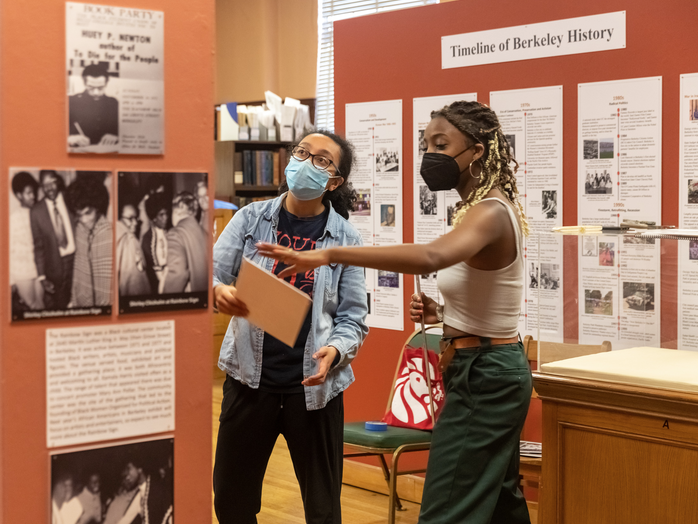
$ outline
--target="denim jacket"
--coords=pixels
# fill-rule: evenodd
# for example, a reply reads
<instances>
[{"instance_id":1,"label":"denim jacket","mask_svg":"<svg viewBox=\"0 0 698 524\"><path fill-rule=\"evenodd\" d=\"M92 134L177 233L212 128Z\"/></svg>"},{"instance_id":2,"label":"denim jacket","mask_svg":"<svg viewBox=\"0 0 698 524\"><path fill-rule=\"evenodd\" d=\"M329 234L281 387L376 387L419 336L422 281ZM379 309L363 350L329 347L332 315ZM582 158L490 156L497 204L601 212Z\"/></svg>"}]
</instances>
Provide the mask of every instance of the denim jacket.
<instances>
[{"instance_id":1,"label":"denim jacket","mask_svg":"<svg viewBox=\"0 0 698 524\"><path fill-rule=\"evenodd\" d=\"M355 379L349 362L354 359L368 332L365 320L368 310L364 270L359 267L333 264L315 269L314 299L312 305L311 328L307 339L303 361L303 376L308 377L317 373L317 362L311 356L321 347L331 345L338 349L340 360L328 373L324 384L304 388L307 410L322 409L329 401L347 388ZM213 284L235 284L243 256L271 272L274 260L260 256L255 244L260 241L275 244L280 210L285 194L272 200L251 203L236 213L215 244L213 260ZM218 366L235 379L255 389L259 387L261 374L264 331L240 317L232 317L221 348ZM361 236L353 226L332 209L331 203L325 230L316 245L316 249L338 246L362 246Z\"/></svg>"}]
</instances>

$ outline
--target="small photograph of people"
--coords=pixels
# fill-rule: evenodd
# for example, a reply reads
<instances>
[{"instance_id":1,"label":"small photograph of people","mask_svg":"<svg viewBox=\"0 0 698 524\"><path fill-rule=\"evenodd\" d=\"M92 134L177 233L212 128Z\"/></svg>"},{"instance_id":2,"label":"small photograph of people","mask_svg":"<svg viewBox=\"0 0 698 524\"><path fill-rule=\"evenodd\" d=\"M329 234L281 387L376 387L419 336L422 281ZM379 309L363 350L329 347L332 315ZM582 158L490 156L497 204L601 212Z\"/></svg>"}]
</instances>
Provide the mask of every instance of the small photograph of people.
<instances>
[{"instance_id":1,"label":"small photograph of people","mask_svg":"<svg viewBox=\"0 0 698 524\"><path fill-rule=\"evenodd\" d=\"M583 239L582 256L590 257L594 257L598 256L598 241L596 237L590 236L584 236Z\"/></svg>"},{"instance_id":2,"label":"small photograph of people","mask_svg":"<svg viewBox=\"0 0 698 524\"><path fill-rule=\"evenodd\" d=\"M698 260L698 240L690 240L689 243L689 260Z\"/></svg>"},{"instance_id":3,"label":"small photograph of people","mask_svg":"<svg viewBox=\"0 0 698 524\"><path fill-rule=\"evenodd\" d=\"M430 191L426 185L419 185L419 192L420 214L424 216L425 215L436 215L437 211L437 199L436 193Z\"/></svg>"},{"instance_id":4,"label":"small photograph of people","mask_svg":"<svg viewBox=\"0 0 698 524\"><path fill-rule=\"evenodd\" d=\"M557 190L543 190L542 193L542 213L546 219L553 219L557 218Z\"/></svg>"},{"instance_id":5,"label":"small photograph of people","mask_svg":"<svg viewBox=\"0 0 698 524\"><path fill-rule=\"evenodd\" d=\"M539 274L539 265L531 261L528 273L529 273L529 288L533 289L538 288Z\"/></svg>"},{"instance_id":6,"label":"small photograph of people","mask_svg":"<svg viewBox=\"0 0 698 524\"><path fill-rule=\"evenodd\" d=\"M104 62L86 64L81 60L72 60L69 72L68 91L68 151L75 153L111 153L119 151L119 103L116 96L118 89L114 84L118 79L119 74L115 64Z\"/></svg>"},{"instance_id":7,"label":"small photograph of people","mask_svg":"<svg viewBox=\"0 0 698 524\"><path fill-rule=\"evenodd\" d=\"M613 138L605 138L599 140L599 159L610 159L614 158L614 142Z\"/></svg>"},{"instance_id":8,"label":"small photograph of people","mask_svg":"<svg viewBox=\"0 0 698 524\"><path fill-rule=\"evenodd\" d=\"M56 454L51 456L51 523L56 524L128 524L145 523L174 524L173 438Z\"/></svg>"},{"instance_id":9,"label":"small photograph of people","mask_svg":"<svg viewBox=\"0 0 698 524\"><path fill-rule=\"evenodd\" d=\"M399 274L395 272L386 271L378 270L378 287L399 288Z\"/></svg>"},{"instance_id":10,"label":"small photograph of people","mask_svg":"<svg viewBox=\"0 0 698 524\"><path fill-rule=\"evenodd\" d=\"M395 213L395 204L381 204L381 226L390 227L394 227L396 218Z\"/></svg>"},{"instance_id":11,"label":"small photograph of people","mask_svg":"<svg viewBox=\"0 0 698 524\"><path fill-rule=\"evenodd\" d=\"M615 256L615 243L605 242L599 242L599 266L606 266L610 267L614 266Z\"/></svg>"},{"instance_id":12,"label":"small photograph of people","mask_svg":"<svg viewBox=\"0 0 698 524\"><path fill-rule=\"evenodd\" d=\"M604 294L601 290L595 289L594 290L584 289L585 299L585 314L591 314L611 316L613 315L613 291L610 290Z\"/></svg>"},{"instance_id":13,"label":"small photograph of people","mask_svg":"<svg viewBox=\"0 0 698 524\"><path fill-rule=\"evenodd\" d=\"M118 220L116 224L116 271L118 283L120 313L200 308L207 307L209 279L209 199L206 173L119 172L118 181Z\"/></svg>"},{"instance_id":14,"label":"small photograph of people","mask_svg":"<svg viewBox=\"0 0 698 524\"><path fill-rule=\"evenodd\" d=\"M452 228L453 222L453 215L455 210L455 206L453 205L448 205L447 208L446 216L447 220L447 225Z\"/></svg>"},{"instance_id":15,"label":"small photograph of people","mask_svg":"<svg viewBox=\"0 0 698 524\"><path fill-rule=\"evenodd\" d=\"M598 170L589 170L586 172L585 187L585 194L612 194L613 190L613 183L610 174L606 169L602 170Z\"/></svg>"},{"instance_id":16,"label":"small photograph of people","mask_svg":"<svg viewBox=\"0 0 698 524\"><path fill-rule=\"evenodd\" d=\"M371 189L356 189L357 200L354 205L354 209L351 213L352 216L370 216L371 212Z\"/></svg>"},{"instance_id":17,"label":"small photograph of people","mask_svg":"<svg viewBox=\"0 0 698 524\"><path fill-rule=\"evenodd\" d=\"M510 147L510 152L512 157L516 158L516 145L515 147L516 139L516 135L512 134L507 134L509 135L505 135Z\"/></svg>"},{"instance_id":18,"label":"small photograph of people","mask_svg":"<svg viewBox=\"0 0 698 524\"><path fill-rule=\"evenodd\" d=\"M623 301L625 310L631 309L637 311L654 311L655 307L654 301L655 297L654 284L650 283L623 282Z\"/></svg>"},{"instance_id":19,"label":"small photograph of people","mask_svg":"<svg viewBox=\"0 0 698 524\"><path fill-rule=\"evenodd\" d=\"M688 179L688 204L698 204L698 179Z\"/></svg>"},{"instance_id":20,"label":"small photograph of people","mask_svg":"<svg viewBox=\"0 0 698 524\"><path fill-rule=\"evenodd\" d=\"M112 252L111 193L112 177L111 172L12 168L10 172L11 197L10 202L10 250L9 259L12 300L12 317L13 321L46 318L72 317L82 315L111 315L112 295Z\"/></svg>"},{"instance_id":21,"label":"small photograph of people","mask_svg":"<svg viewBox=\"0 0 698 524\"><path fill-rule=\"evenodd\" d=\"M539 284L541 289L555 290L560 288L560 264L541 263L540 281Z\"/></svg>"},{"instance_id":22,"label":"small photograph of people","mask_svg":"<svg viewBox=\"0 0 698 524\"><path fill-rule=\"evenodd\" d=\"M425 137L425 129L422 129L418 131L418 155L420 159L426 153L427 149L427 145Z\"/></svg>"},{"instance_id":23,"label":"small photograph of people","mask_svg":"<svg viewBox=\"0 0 698 524\"><path fill-rule=\"evenodd\" d=\"M583 140L583 159L588 160L595 159L599 159L599 145L597 140Z\"/></svg>"},{"instance_id":24,"label":"small photograph of people","mask_svg":"<svg viewBox=\"0 0 698 524\"><path fill-rule=\"evenodd\" d=\"M385 148L380 148L379 152L376 155L376 172L384 173L385 172L394 172L399 171L399 159L397 150L393 150Z\"/></svg>"}]
</instances>

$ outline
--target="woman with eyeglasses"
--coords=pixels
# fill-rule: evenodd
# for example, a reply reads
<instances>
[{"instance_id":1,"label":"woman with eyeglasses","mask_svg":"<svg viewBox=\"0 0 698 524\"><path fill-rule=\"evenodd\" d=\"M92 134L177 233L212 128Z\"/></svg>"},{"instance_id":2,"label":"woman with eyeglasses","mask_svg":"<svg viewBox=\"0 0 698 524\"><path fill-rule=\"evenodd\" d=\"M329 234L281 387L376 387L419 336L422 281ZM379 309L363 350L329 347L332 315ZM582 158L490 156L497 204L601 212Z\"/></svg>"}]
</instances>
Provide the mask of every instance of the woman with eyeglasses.
<instances>
[{"instance_id":1,"label":"woman with eyeglasses","mask_svg":"<svg viewBox=\"0 0 698 524\"><path fill-rule=\"evenodd\" d=\"M431 324L443 322L444 348L440 364L443 370L447 397L433 432L419 522L423 524L463 523L472 524L524 524L530 522L526 503L518 487L519 440L530 400L532 382L527 360L517 332L524 282L524 259L521 236L528 234L528 223L518 194L515 176L517 165L494 110L478 102L459 101L434 112L424 134L428 146L421 165L421 176L431 191L457 190L462 201L453 214L453 231L428 244L326 249L300 254L275 245L260 245L261 252L290 266L280 276L306 272L327 264L358 265L376 269L420 275L438 272L437 285L444 299L443 307L427 296L411 296L410 319Z\"/></svg>"},{"instance_id":2,"label":"woman with eyeglasses","mask_svg":"<svg viewBox=\"0 0 698 524\"><path fill-rule=\"evenodd\" d=\"M138 212L135 205L126 204L122 206L119 220L116 225L117 252L116 257L119 292L119 296L131 296L148 295L151 291L149 281L145 269L145 260L140 241L137 236L138 226Z\"/></svg>"},{"instance_id":3,"label":"woman with eyeglasses","mask_svg":"<svg viewBox=\"0 0 698 524\"><path fill-rule=\"evenodd\" d=\"M342 478L343 442L343 391L355 380L350 365L368 332L365 321L368 310L364 271L359 267L335 264L286 277L287 281L314 299L296 343L290 347L246 321L247 307L236 295L235 285L243 256L277 276L286 268L285 264L260 255L257 242L265 242L299 252L332 247L361 246L361 235L347 220L356 198L355 192L347 182L354 158L352 146L338 135L317 130L301 139L292 149L281 196L272 200L251 203L236 213L215 244L213 284L215 304L219 311L233 316L222 345L218 367L226 372L213 478L216 516L221 524L257 523L256 514L260 511L262 485L267 463L280 433L285 438L300 486L307 523L341 523L340 495Z\"/></svg>"}]
</instances>

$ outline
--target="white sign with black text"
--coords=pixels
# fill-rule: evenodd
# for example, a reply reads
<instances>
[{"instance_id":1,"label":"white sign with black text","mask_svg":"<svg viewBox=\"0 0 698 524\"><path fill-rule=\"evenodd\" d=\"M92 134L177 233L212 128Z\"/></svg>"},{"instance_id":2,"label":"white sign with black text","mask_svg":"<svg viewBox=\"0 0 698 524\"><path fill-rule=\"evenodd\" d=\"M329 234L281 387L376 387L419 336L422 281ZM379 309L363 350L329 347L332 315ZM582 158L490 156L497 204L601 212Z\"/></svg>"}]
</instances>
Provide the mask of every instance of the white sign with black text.
<instances>
[{"instance_id":1,"label":"white sign with black text","mask_svg":"<svg viewBox=\"0 0 698 524\"><path fill-rule=\"evenodd\" d=\"M471 66L602 51L626 48L626 15L625 11L546 22L442 37L441 45L442 53L442 69Z\"/></svg>"}]
</instances>

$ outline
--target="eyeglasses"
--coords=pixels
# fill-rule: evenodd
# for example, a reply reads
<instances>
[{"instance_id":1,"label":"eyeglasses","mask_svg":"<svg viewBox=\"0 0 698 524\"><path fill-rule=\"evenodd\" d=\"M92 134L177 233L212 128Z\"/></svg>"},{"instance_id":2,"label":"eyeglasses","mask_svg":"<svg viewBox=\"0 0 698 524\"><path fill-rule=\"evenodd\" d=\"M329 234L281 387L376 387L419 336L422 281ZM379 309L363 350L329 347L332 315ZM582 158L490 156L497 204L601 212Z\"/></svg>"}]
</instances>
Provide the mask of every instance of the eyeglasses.
<instances>
[{"instance_id":1,"label":"eyeglasses","mask_svg":"<svg viewBox=\"0 0 698 524\"><path fill-rule=\"evenodd\" d=\"M338 176L340 174L339 170L333 161L321 155L316 155L311 153L306 149L300 146L294 146L291 151L293 157L300 161L306 161L310 156L313 166L319 169L326 171L331 166L335 166L335 172Z\"/></svg>"}]
</instances>

